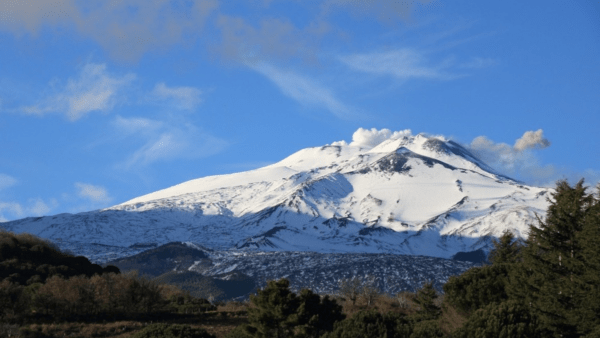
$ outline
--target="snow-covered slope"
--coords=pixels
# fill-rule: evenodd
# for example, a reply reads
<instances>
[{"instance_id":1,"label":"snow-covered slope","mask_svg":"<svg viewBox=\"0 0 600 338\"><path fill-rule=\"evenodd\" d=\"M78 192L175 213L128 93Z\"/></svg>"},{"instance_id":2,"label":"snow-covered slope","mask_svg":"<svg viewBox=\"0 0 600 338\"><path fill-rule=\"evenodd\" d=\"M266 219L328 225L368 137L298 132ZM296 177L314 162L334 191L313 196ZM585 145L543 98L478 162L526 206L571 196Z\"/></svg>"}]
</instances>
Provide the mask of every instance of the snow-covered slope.
<instances>
[{"instance_id":1,"label":"snow-covered slope","mask_svg":"<svg viewBox=\"0 0 600 338\"><path fill-rule=\"evenodd\" d=\"M107 209L76 214L62 214L50 217L30 218L0 224L6 229L18 232L29 232L64 243L95 243L120 246L149 242L192 241L214 249L251 249L279 251L356 252L413 254L449 258L457 252L488 248L491 236L499 236L507 229L522 237L526 237L529 224L535 224L535 214L543 216L547 207L548 189L526 186L494 171L459 144L449 140L419 134L415 136L406 135L389 139L374 147L341 144L303 149L275 164L251 171L196 179L134 199Z\"/></svg>"}]
</instances>

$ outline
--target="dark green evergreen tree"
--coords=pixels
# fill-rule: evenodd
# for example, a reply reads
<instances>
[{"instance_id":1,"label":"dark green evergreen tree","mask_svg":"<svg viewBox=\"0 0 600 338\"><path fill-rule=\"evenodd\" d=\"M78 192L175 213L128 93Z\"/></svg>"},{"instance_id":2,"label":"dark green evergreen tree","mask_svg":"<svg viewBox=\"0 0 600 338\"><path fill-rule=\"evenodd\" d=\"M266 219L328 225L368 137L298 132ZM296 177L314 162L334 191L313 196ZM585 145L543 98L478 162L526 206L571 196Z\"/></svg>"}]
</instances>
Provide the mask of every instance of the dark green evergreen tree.
<instances>
[{"instance_id":1,"label":"dark green evergreen tree","mask_svg":"<svg viewBox=\"0 0 600 338\"><path fill-rule=\"evenodd\" d=\"M556 190L552 195L545 220L538 219L538 226L530 226L530 232L523 253L523 268L512 272L509 294L515 299L522 299L539 318L541 325L550 330L555 337L578 337L578 327L582 324L579 316L582 299L586 296L583 287L586 265L584 257L584 244L580 238L588 212L593 204L593 197L587 193L582 180L572 187L565 181L557 181Z\"/></svg>"},{"instance_id":2,"label":"dark green evergreen tree","mask_svg":"<svg viewBox=\"0 0 600 338\"><path fill-rule=\"evenodd\" d=\"M326 332L332 331L335 323L344 319L345 317L342 312L342 307L333 300L326 296L322 298L318 295L307 289L303 289L299 295L299 306L297 310L298 322L297 335L301 337L312 338L317 338Z\"/></svg>"},{"instance_id":3,"label":"dark green evergreen tree","mask_svg":"<svg viewBox=\"0 0 600 338\"><path fill-rule=\"evenodd\" d=\"M509 301L499 304L493 303L473 313L462 327L453 333L451 337L462 338L548 338L550 333L544 330L540 326L539 319L529 310L529 306L517 301Z\"/></svg>"},{"instance_id":4,"label":"dark green evergreen tree","mask_svg":"<svg viewBox=\"0 0 600 338\"><path fill-rule=\"evenodd\" d=\"M493 240L494 248L488 256L488 261L494 265L503 264L512 264L516 263L520 261L520 253L521 249L512 232L507 231L497 240Z\"/></svg>"},{"instance_id":5,"label":"dark green evergreen tree","mask_svg":"<svg viewBox=\"0 0 600 338\"><path fill-rule=\"evenodd\" d=\"M476 267L468 270L461 275L457 276L452 276L443 287L445 292L445 300L464 313L469 314L492 303L500 303L508 299L506 290L507 286L507 275L513 266L506 264Z\"/></svg>"},{"instance_id":6,"label":"dark green evergreen tree","mask_svg":"<svg viewBox=\"0 0 600 338\"><path fill-rule=\"evenodd\" d=\"M289 282L286 278L278 281L269 281L267 286L262 290L258 290L258 294L250 297L252 304L248 311L248 324L244 325L229 336L248 337L282 337L315 338L319 337L324 333L332 331L335 323L344 319L341 306L327 296L322 298L318 295L307 289L302 290L299 296L289 290Z\"/></svg>"},{"instance_id":7,"label":"dark green evergreen tree","mask_svg":"<svg viewBox=\"0 0 600 338\"><path fill-rule=\"evenodd\" d=\"M263 290L258 290L257 295L251 295L250 299L253 305L248 310L248 318L249 324L246 331L253 337L268 338L273 338L294 337L294 329L298 324L298 318L297 311L300 303L297 295L289 290L289 282L286 278L278 281L269 281L267 286Z\"/></svg>"},{"instance_id":8,"label":"dark green evergreen tree","mask_svg":"<svg viewBox=\"0 0 600 338\"><path fill-rule=\"evenodd\" d=\"M437 319L441 313L441 308L435 304L435 301L438 297L437 293L433 286L433 282L427 282L417 291L415 296L414 301L419 307L416 316L421 320Z\"/></svg>"},{"instance_id":9,"label":"dark green evergreen tree","mask_svg":"<svg viewBox=\"0 0 600 338\"><path fill-rule=\"evenodd\" d=\"M494 240L494 249L490 252L488 260L492 265L477 267L470 269L461 275L451 277L443 287L446 294L446 299L457 308L467 314L471 313L492 303L499 303L508 300L507 287L509 274L512 270L519 269L520 266L522 246L518 244L512 232L506 231L498 240Z\"/></svg>"},{"instance_id":10,"label":"dark green evergreen tree","mask_svg":"<svg viewBox=\"0 0 600 338\"><path fill-rule=\"evenodd\" d=\"M580 297L577 301L581 304L577 307L576 316L581 319L578 326L578 332L582 334L589 334L595 330L600 334L600 183L597 188L597 193L590 208L587 211L579 240L583 248L583 259L585 267L581 281L581 292L578 293Z\"/></svg>"}]
</instances>

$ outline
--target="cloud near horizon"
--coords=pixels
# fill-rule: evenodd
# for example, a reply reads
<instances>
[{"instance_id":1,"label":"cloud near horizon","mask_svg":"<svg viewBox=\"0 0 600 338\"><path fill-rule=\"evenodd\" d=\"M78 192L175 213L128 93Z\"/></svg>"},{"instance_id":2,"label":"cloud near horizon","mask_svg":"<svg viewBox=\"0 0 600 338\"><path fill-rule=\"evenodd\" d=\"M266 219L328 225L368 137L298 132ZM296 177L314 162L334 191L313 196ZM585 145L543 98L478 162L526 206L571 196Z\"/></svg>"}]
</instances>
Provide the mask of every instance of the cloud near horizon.
<instances>
[{"instance_id":1,"label":"cloud near horizon","mask_svg":"<svg viewBox=\"0 0 600 338\"><path fill-rule=\"evenodd\" d=\"M0 222L5 222L13 219L17 219L29 216L44 216L49 214L54 209L58 207L58 201L55 199L51 199L50 202L46 202L40 198L33 198L28 200L28 205L23 205L16 202L6 202L0 201Z\"/></svg>"}]
</instances>

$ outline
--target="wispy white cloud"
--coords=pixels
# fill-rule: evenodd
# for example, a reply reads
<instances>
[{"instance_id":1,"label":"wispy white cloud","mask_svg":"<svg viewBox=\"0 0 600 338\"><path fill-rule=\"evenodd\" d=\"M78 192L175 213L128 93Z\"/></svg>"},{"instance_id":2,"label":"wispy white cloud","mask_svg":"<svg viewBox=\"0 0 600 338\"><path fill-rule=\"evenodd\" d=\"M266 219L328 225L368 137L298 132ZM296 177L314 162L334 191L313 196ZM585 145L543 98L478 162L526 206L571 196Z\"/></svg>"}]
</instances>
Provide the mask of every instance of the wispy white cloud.
<instances>
[{"instance_id":1,"label":"wispy white cloud","mask_svg":"<svg viewBox=\"0 0 600 338\"><path fill-rule=\"evenodd\" d=\"M118 102L117 98L120 90L135 79L135 75L131 74L127 74L122 76L114 76L106 72L106 64L95 64L91 63L84 66L77 78L71 78L64 87L42 99L40 103L30 106L25 106L20 109L24 114L41 115L49 113L61 113L66 115L69 120L76 121L90 112L99 111L107 111L113 108Z\"/></svg>"},{"instance_id":2,"label":"wispy white cloud","mask_svg":"<svg viewBox=\"0 0 600 338\"><path fill-rule=\"evenodd\" d=\"M193 87L168 87L163 83L158 83L150 94L155 98L168 101L174 107L185 110L193 110L202 102L201 97L202 91Z\"/></svg>"},{"instance_id":3,"label":"wispy white cloud","mask_svg":"<svg viewBox=\"0 0 600 338\"><path fill-rule=\"evenodd\" d=\"M80 182L77 182L74 184L77 190L77 195L81 198L87 199L93 202L109 202L113 199L109 195L107 191L104 187Z\"/></svg>"},{"instance_id":4,"label":"wispy white cloud","mask_svg":"<svg viewBox=\"0 0 600 338\"><path fill-rule=\"evenodd\" d=\"M11 176L4 174L0 173L0 190L2 190L12 186L18 183L18 180L15 178Z\"/></svg>"},{"instance_id":5,"label":"wispy white cloud","mask_svg":"<svg viewBox=\"0 0 600 338\"><path fill-rule=\"evenodd\" d=\"M389 75L401 79L414 79L418 78L425 79L435 79L446 80L453 79L460 76L460 75L450 73L444 70L448 67L448 62L443 62L437 65L427 65L428 61L422 52L412 48L404 48L392 51L350 55L339 57L340 61L352 69L358 71L380 75Z\"/></svg>"},{"instance_id":6,"label":"wispy white cloud","mask_svg":"<svg viewBox=\"0 0 600 338\"><path fill-rule=\"evenodd\" d=\"M53 207L56 207L57 203L54 199L52 203L50 203L54 206L50 206L41 199L37 197L37 199L30 200L30 204L31 204L28 209L28 213L34 216L42 216L47 215L51 211Z\"/></svg>"},{"instance_id":7,"label":"wispy white cloud","mask_svg":"<svg viewBox=\"0 0 600 338\"><path fill-rule=\"evenodd\" d=\"M466 62L463 63L459 65L460 68L471 69L478 69L490 67L498 64L499 63L496 59L490 58L473 57L470 61Z\"/></svg>"},{"instance_id":8,"label":"wispy white cloud","mask_svg":"<svg viewBox=\"0 0 600 338\"><path fill-rule=\"evenodd\" d=\"M143 141L143 145L132 153L126 160L117 166L123 169L129 169L139 166L144 166L159 161L169 161L177 159L189 159L205 157L221 152L228 146L228 142L201 130L189 122L181 123L173 123L142 118L125 118L118 115L112 125L126 137L134 137Z\"/></svg>"},{"instance_id":9,"label":"wispy white cloud","mask_svg":"<svg viewBox=\"0 0 600 338\"><path fill-rule=\"evenodd\" d=\"M0 202L0 220L6 220L23 217L24 213L23 207L18 203L14 202Z\"/></svg>"},{"instance_id":10,"label":"wispy white cloud","mask_svg":"<svg viewBox=\"0 0 600 338\"><path fill-rule=\"evenodd\" d=\"M145 118L139 117L123 117L119 115L112 121L112 125L121 133L126 135L138 133L142 133L151 132L159 129L165 126L163 122Z\"/></svg>"},{"instance_id":11,"label":"wispy white cloud","mask_svg":"<svg viewBox=\"0 0 600 338\"><path fill-rule=\"evenodd\" d=\"M150 140L143 146L133 153L124 164L124 167L128 169L140 165L147 165L154 162L161 161L167 161L177 159L188 159L206 157L221 152L229 143L206 133L202 133L192 126L186 128L182 129L175 129L165 132Z\"/></svg>"},{"instance_id":12,"label":"wispy white cloud","mask_svg":"<svg viewBox=\"0 0 600 338\"><path fill-rule=\"evenodd\" d=\"M330 89L309 78L293 72L279 69L271 65L264 63L252 66L253 69L266 77L274 83L281 91L285 95L304 105L321 107L326 109L339 118L347 119L356 117L360 114L354 109L341 102Z\"/></svg>"}]
</instances>

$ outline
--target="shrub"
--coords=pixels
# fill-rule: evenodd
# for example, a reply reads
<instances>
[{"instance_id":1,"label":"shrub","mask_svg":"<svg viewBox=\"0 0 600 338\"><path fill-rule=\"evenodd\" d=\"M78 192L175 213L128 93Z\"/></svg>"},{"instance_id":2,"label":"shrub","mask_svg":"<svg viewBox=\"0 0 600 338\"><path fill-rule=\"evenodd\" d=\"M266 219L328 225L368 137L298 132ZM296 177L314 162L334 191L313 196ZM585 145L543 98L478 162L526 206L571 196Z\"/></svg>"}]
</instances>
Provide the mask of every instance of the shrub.
<instances>
[{"instance_id":1,"label":"shrub","mask_svg":"<svg viewBox=\"0 0 600 338\"><path fill-rule=\"evenodd\" d=\"M409 337L412 332L412 324L403 315L391 312L384 314L382 314L373 310L369 311L362 311L358 312L351 317L337 323L334 330L322 336L324 338L361 338L365 337L374 338L400 338Z\"/></svg>"},{"instance_id":2,"label":"shrub","mask_svg":"<svg viewBox=\"0 0 600 338\"><path fill-rule=\"evenodd\" d=\"M426 320L415 323L412 334L411 333L410 338L427 338L444 337L444 333L439 326L437 320Z\"/></svg>"},{"instance_id":3,"label":"shrub","mask_svg":"<svg viewBox=\"0 0 600 338\"><path fill-rule=\"evenodd\" d=\"M176 324L170 324L159 323L155 324L151 324L133 335L132 338L216 338L214 335L210 334L201 328L194 328L188 325Z\"/></svg>"}]
</instances>

